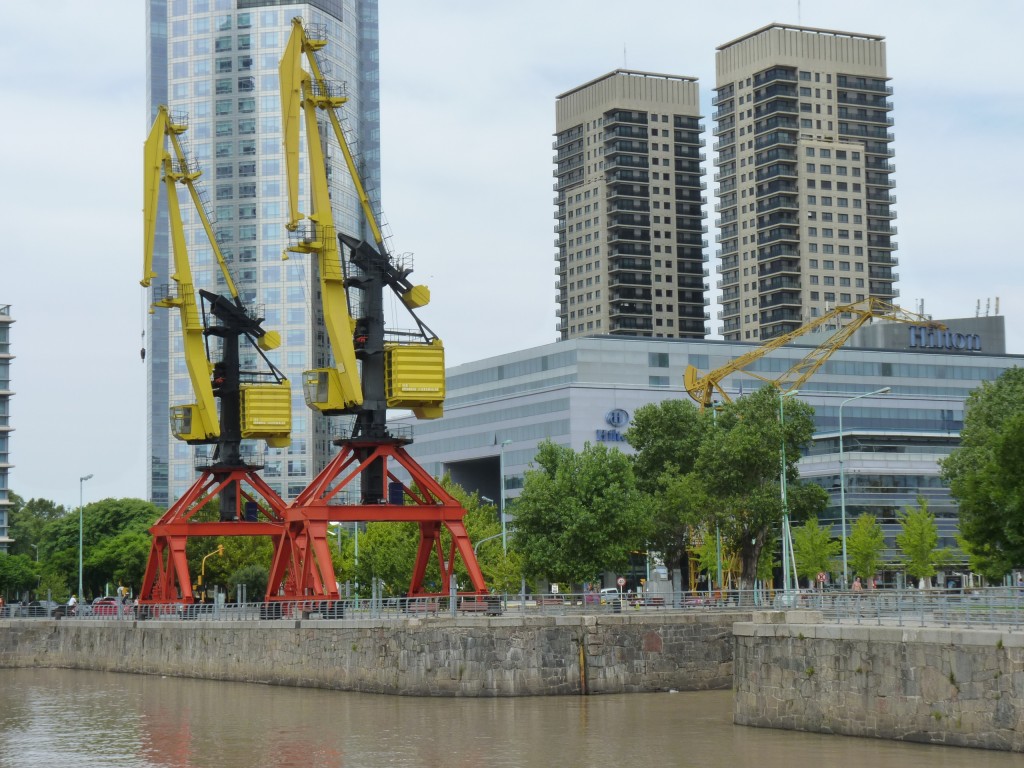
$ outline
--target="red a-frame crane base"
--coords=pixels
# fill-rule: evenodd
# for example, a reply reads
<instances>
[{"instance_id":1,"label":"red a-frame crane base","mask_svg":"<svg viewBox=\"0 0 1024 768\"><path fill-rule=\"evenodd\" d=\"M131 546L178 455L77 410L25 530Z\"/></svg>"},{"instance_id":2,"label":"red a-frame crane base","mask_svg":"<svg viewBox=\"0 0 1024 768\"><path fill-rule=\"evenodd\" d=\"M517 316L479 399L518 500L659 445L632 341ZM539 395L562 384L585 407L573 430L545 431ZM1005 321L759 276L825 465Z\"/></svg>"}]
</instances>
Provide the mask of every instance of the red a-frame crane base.
<instances>
[{"instance_id":1,"label":"red a-frame crane base","mask_svg":"<svg viewBox=\"0 0 1024 768\"><path fill-rule=\"evenodd\" d=\"M339 594L329 550L327 528L330 522L417 522L420 528L420 541L408 596L449 595L457 557L461 556L470 578L472 589L463 590L463 594L487 594L488 590L463 522L465 511L459 502L453 497L408 454L401 439L366 439L343 440L340 452L284 512L285 523L281 541L276 550L269 584L284 584L283 594L276 599L292 600L310 596L338 599ZM331 503L344 496L341 492L358 479L363 482L362 497L367 497L367 483L382 482L377 497L391 501L396 497L387 491L400 483L403 500L410 499L415 503L343 504ZM425 592L424 579L431 555L436 556L441 575L441 592ZM445 553L441 537L443 527L452 535L449 549ZM411 480L406 484L394 474L398 467L403 468Z\"/></svg>"}]
</instances>

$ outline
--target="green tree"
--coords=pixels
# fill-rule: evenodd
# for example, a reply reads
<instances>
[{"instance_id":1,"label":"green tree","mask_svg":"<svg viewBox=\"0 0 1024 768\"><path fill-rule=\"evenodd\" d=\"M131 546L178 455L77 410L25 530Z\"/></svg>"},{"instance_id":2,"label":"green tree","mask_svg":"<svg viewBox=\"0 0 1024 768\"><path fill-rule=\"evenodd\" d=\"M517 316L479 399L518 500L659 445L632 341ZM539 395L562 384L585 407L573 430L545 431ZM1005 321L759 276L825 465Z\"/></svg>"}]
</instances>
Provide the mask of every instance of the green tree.
<instances>
[{"instance_id":1,"label":"green tree","mask_svg":"<svg viewBox=\"0 0 1024 768\"><path fill-rule=\"evenodd\" d=\"M666 564L679 570L686 579L689 572L688 559L697 541L708 538L701 530L706 521L705 511L709 505L704 486L693 471L701 446L713 424L713 415L701 412L691 403L677 399L642 406L636 410L630 427L624 436L637 452L632 459L638 488L652 496L649 548L660 553Z\"/></svg>"},{"instance_id":2,"label":"green tree","mask_svg":"<svg viewBox=\"0 0 1024 768\"><path fill-rule=\"evenodd\" d=\"M808 579L809 583L814 584L818 573L823 572L829 573L834 572L837 558L841 556L841 541L831 538L830 529L821 527L816 517L811 517L801 526L792 528L793 547L798 576Z\"/></svg>"},{"instance_id":3,"label":"green tree","mask_svg":"<svg viewBox=\"0 0 1024 768\"><path fill-rule=\"evenodd\" d=\"M245 585L245 601L250 602L256 602L262 600L265 594L269 578L269 569L259 564L242 565L226 577L226 583L228 598L233 599L239 585Z\"/></svg>"},{"instance_id":4,"label":"green tree","mask_svg":"<svg viewBox=\"0 0 1024 768\"><path fill-rule=\"evenodd\" d=\"M719 412L715 429L708 431L692 471L703 486L710 507L706 510L708 531L718 525L725 546L738 555L741 564L740 587L746 590L752 589L765 546L772 546L783 517L780 482L781 448L785 442L788 509L792 520L800 520L819 513L827 503L827 494L818 485L800 482L796 467L801 447L810 441L814 428L812 407L793 398L781 398L775 387L767 386L748 396L726 405ZM785 409L784 420L780 420L780 407Z\"/></svg>"},{"instance_id":5,"label":"green tree","mask_svg":"<svg viewBox=\"0 0 1024 768\"><path fill-rule=\"evenodd\" d=\"M44 532L47 524L72 514L69 510L49 500L33 498L26 501L12 492L9 499L11 503L8 519L9 535L14 541L8 550L10 554L23 554L44 563L50 549Z\"/></svg>"},{"instance_id":6,"label":"green tree","mask_svg":"<svg viewBox=\"0 0 1024 768\"><path fill-rule=\"evenodd\" d=\"M15 555L0 552L0 593L9 597L14 597L35 588L38 580L37 571L34 561L25 554Z\"/></svg>"},{"instance_id":7,"label":"green tree","mask_svg":"<svg viewBox=\"0 0 1024 768\"><path fill-rule=\"evenodd\" d=\"M1016 367L1003 372L994 382L986 382L968 396L965 408L964 426L960 436L960 447L941 463L942 475L959 503L959 541L969 557L971 568L996 581L1024 562L1024 474L1019 470L1024 463L1024 369Z\"/></svg>"},{"instance_id":8,"label":"green tree","mask_svg":"<svg viewBox=\"0 0 1024 768\"><path fill-rule=\"evenodd\" d=\"M540 445L535 461L539 468L526 471L523 491L512 508L515 518L514 545L523 558L524 571L528 575L576 585L593 579L604 570L617 570L627 566L630 551L646 548L650 517L650 498L637 488L631 460L619 451L587 443L581 453L545 440Z\"/></svg>"},{"instance_id":9,"label":"green tree","mask_svg":"<svg viewBox=\"0 0 1024 768\"><path fill-rule=\"evenodd\" d=\"M873 515L865 513L857 518L849 530L847 538L848 566L852 577L858 576L864 579L872 578L878 571L883 564L882 552L885 546L884 532Z\"/></svg>"},{"instance_id":10,"label":"green tree","mask_svg":"<svg viewBox=\"0 0 1024 768\"><path fill-rule=\"evenodd\" d=\"M903 555L905 571L915 579L930 579L936 575L938 568L948 563L950 559L948 550L937 548L938 538L938 531L933 514L928 510L926 500L922 497L918 497L918 508L905 508L900 514L901 531L896 537L897 545Z\"/></svg>"}]
</instances>

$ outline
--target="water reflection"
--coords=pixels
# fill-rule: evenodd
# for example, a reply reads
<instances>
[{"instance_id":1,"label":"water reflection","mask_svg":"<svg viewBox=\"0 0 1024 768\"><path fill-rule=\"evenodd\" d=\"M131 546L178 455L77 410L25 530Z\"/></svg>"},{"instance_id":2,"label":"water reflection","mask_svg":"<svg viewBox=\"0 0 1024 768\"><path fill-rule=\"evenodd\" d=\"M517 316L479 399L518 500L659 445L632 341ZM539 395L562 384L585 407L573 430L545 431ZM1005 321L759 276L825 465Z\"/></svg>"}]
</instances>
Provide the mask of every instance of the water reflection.
<instances>
[{"instance_id":1,"label":"water reflection","mask_svg":"<svg viewBox=\"0 0 1024 768\"><path fill-rule=\"evenodd\" d=\"M748 728L732 725L732 692L677 693L505 699L412 698L96 672L41 670L0 670L0 766L77 766L272 768L310 766L478 768L488 766L516 768L662 764L724 768L853 765L910 768L1000 768L1020 765L1021 755Z\"/></svg>"}]
</instances>

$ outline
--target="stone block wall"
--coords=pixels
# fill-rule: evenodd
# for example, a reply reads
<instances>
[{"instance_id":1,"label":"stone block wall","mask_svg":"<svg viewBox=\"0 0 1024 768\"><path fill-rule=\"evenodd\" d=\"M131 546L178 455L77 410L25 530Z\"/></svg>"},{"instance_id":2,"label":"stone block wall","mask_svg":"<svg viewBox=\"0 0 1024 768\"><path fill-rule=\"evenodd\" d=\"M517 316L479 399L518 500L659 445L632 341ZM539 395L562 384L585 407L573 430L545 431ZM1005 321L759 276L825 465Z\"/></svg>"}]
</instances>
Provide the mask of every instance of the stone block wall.
<instances>
[{"instance_id":1,"label":"stone block wall","mask_svg":"<svg viewBox=\"0 0 1024 768\"><path fill-rule=\"evenodd\" d=\"M810 623L786 623L781 614L768 614L756 623L740 623L735 626L735 723L746 725L1024 752L1024 633L993 630L826 624ZM791 616L792 622L808 621L808 617Z\"/></svg>"},{"instance_id":2,"label":"stone block wall","mask_svg":"<svg viewBox=\"0 0 1024 768\"><path fill-rule=\"evenodd\" d=\"M236 622L198 621L92 621L0 620L0 667L44 666L129 672L410 695L480 697L716 689L726 688L732 683L733 622L752 618L750 613L697 612L595 616L420 618L377 620L283 620Z\"/></svg>"}]
</instances>

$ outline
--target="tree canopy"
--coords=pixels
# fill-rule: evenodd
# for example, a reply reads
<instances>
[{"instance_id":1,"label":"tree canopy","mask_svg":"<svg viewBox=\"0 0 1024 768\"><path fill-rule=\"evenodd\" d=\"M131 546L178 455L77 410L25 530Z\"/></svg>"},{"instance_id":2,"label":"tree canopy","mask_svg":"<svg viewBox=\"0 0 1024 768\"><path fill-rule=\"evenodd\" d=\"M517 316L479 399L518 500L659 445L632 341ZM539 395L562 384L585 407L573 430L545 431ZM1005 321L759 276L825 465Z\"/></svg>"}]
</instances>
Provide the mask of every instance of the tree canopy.
<instances>
[{"instance_id":1,"label":"tree canopy","mask_svg":"<svg viewBox=\"0 0 1024 768\"><path fill-rule=\"evenodd\" d=\"M959 503L960 544L968 554L971 568L994 580L1003 577L1015 567L1024 566L1024 474L1020 469L1024 464L1024 369L1016 367L1003 372L994 382L986 382L967 397L960 447L942 462L942 475Z\"/></svg>"},{"instance_id":2,"label":"tree canopy","mask_svg":"<svg viewBox=\"0 0 1024 768\"><path fill-rule=\"evenodd\" d=\"M781 485L782 447L784 443L789 516L797 521L822 510L828 497L818 485L800 482L796 466L802 446L809 442L814 430L811 406L780 394L774 387L766 386L713 412L698 412L692 404L677 401L639 408L626 438L641 451L636 461L645 488L661 487L650 539L669 552L680 552L691 546L686 537L698 528L706 535L721 534L723 549L739 557L741 586L749 590L758 576L763 549L774 547L783 514Z\"/></svg>"},{"instance_id":3,"label":"tree canopy","mask_svg":"<svg viewBox=\"0 0 1024 768\"><path fill-rule=\"evenodd\" d=\"M581 453L546 440L539 445L535 461L537 468L526 471L523 491L513 504L511 511L515 516L513 539L517 551L522 554L525 575L575 585L594 579L603 571L625 568L631 551L646 549L651 512L650 497L639 491L630 459L619 451L600 444L586 444Z\"/></svg>"}]
</instances>

